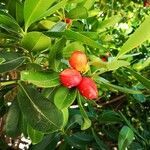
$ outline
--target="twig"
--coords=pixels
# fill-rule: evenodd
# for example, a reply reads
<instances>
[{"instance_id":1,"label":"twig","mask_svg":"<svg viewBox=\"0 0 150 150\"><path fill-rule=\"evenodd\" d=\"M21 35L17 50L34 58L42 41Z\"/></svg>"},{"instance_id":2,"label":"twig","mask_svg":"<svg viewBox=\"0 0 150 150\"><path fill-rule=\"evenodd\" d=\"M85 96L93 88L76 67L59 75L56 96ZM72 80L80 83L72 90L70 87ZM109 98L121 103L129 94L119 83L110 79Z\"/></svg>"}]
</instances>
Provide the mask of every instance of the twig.
<instances>
[{"instance_id":1,"label":"twig","mask_svg":"<svg viewBox=\"0 0 150 150\"><path fill-rule=\"evenodd\" d=\"M102 106L109 105L110 104L120 100L126 97L126 95L122 95L120 96L115 98L111 100L101 104L98 105Z\"/></svg>"}]
</instances>

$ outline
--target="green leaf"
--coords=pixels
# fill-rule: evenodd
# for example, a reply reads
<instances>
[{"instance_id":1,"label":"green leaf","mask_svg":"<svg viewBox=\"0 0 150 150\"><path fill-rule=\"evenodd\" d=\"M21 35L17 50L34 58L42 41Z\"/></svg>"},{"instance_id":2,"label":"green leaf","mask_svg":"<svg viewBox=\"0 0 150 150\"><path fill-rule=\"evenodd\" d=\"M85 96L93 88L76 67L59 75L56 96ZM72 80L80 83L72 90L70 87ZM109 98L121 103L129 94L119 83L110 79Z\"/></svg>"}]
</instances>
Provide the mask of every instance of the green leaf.
<instances>
[{"instance_id":1,"label":"green leaf","mask_svg":"<svg viewBox=\"0 0 150 150\"><path fill-rule=\"evenodd\" d=\"M1 64L6 61L5 60L4 58L0 58L0 64Z\"/></svg>"},{"instance_id":2,"label":"green leaf","mask_svg":"<svg viewBox=\"0 0 150 150\"><path fill-rule=\"evenodd\" d=\"M62 22L59 22L53 26L50 30L50 32L60 32L65 30L66 28L66 23Z\"/></svg>"},{"instance_id":3,"label":"green leaf","mask_svg":"<svg viewBox=\"0 0 150 150\"><path fill-rule=\"evenodd\" d=\"M93 138L91 135L81 132L77 132L75 133L71 134L73 135L67 136L65 137L65 141L66 140L69 145L70 143L70 146L72 146L78 149L85 149L86 146L91 142L92 142Z\"/></svg>"},{"instance_id":4,"label":"green leaf","mask_svg":"<svg viewBox=\"0 0 150 150\"><path fill-rule=\"evenodd\" d=\"M62 108L63 118L64 118L63 121L64 119L63 126L64 127L67 125L69 116L68 108L64 108L63 110Z\"/></svg>"},{"instance_id":5,"label":"green leaf","mask_svg":"<svg viewBox=\"0 0 150 150\"><path fill-rule=\"evenodd\" d=\"M14 18L15 18L16 12L16 1L18 0L7 0L7 5L6 6L10 15Z\"/></svg>"},{"instance_id":6,"label":"green leaf","mask_svg":"<svg viewBox=\"0 0 150 150\"><path fill-rule=\"evenodd\" d=\"M7 14L3 12L0 12L0 25L5 28L6 28L11 31L17 33L18 35L20 31L21 33L21 29L17 22L14 20L16 19L14 19L10 16Z\"/></svg>"},{"instance_id":7,"label":"green leaf","mask_svg":"<svg viewBox=\"0 0 150 150\"><path fill-rule=\"evenodd\" d=\"M117 23L122 19L122 16L120 15L116 15L112 16L110 18L106 19L103 21L99 22L98 26L97 31L100 32L104 31L105 29L115 25Z\"/></svg>"},{"instance_id":8,"label":"green leaf","mask_svg":"<svg viewBox=\"0 0 150 150\"><path fill-rule=\"evenodd\" d=\"M22 71L21 74L21 80L24 81L28 81L28 82L40 87L44 87L45 88L58 86L60 84L59 80L59 76L58 73L52 72L54 73L47 72L37 71L39 72L29 71Z\"/></svg>"},{"instance_id":9,"label":"green leaf","mask_svg":"<svg viewBox=\"0 0 150 150\"><path fill-rule=\"evenodd\" d=\"M20 87L18 95L18 100L20 108L27 121L31 126L33 128L36 130L38 130L46 133L47 132L54 132L62 128L63 122L63 115L61 111L57 109L57 107L51 102L47 99L45 98L33 88L30 86L25 85L23 82L19 82Z\"/></svg>"},{"instance_id":10,"label":"green leaf","mask_svg":"<svg viewBox=\"0 0 150 150\"><path fill-rule=\"evenodd\" d=\"M121 67L130 65L130 63L126 61L122 60L114 60L110 62L104 62L98 57L91 55L90 58L91 61L90 64L97 67L97 68L102 70L102 67L104 72L109 71L116 70Z\"/></svg>"},{"instance_id":11,"label":"green leaf","mask_svg":"<svg viewBox=\"0 0 150 150\"><path fill-rule=\"evenodd\" d=\"M25 30L26 32L28 28L33 22L34 24L34 22L39 20L41 15L46 12L46 10L56 1L54 0L35 0L33 1L29 0L25 0L24 7L24 14L25 26Z\"/></svg>"},{"instance_id":12,"label":"green leaf","mask_svg":"<svg viewBox=\"0 0 150 150\"><path fill-rule=\"evenodd\" d=\"M134 138L134 134L132 130L127 126L123 126L123 127L120 132L119 135L118 142L118 146L119 150L125 150L132 142Z\"/></svg>"},{"instance_id":13,"label":"green leaf","mask_svg":"<svg viewBox=\"0 0 150 150\"><path fill-rule=\"evenodd\" d=\"M108 83L110 82L105 79L100 77L96 77L95 80L98 84L103 84L109 88L111 89L112 88L125 93L136 94L141 94L141 92L137 90L133 90L128 88L121 87L116 85L114 85L110 83Z\"/></svg>"},{"instance_id":14,"label":"green leaf","mask_svg":"<svg viewBox=\"0 0 150 150\"><path fill-rule=\"evenodd\" d=\"M56 92L55 96L54 97L54 102L56 106L60 109L67 108L70 106L71 106L71 105L74 101L76 97L77 91L74 89L69 89L65 87L61 86Z\"/></svg>"},{"instance_id":15,"label":"green leaf","mask_svg":"<svg viewBox=\"0 0 150 150\"><path fill-rule=\"evenodd\" d=\"M60 138L59 139L60 135L59 133L54 134L56 133L51 133L53 134L49 134L45 136L44 136L43 140L39 143L35 145L33 145L31 146L31 150L46 150L50 149L51 150L55 150L58 142L59 142Z\"/></svg>"},{"instance_id":16,"label":"green leaf","mask_svg":"<svg viewBox=\"0 0 150 150\"><path fill-rule=\"evenodd\" d=\"M120 115L124 121L133 132L144 141L145 139L137 130L131 123L123 114L121 111L119 111Z\"/></svg>"},{"instance_id":17,"label":"green leaf","mask_svg":"<svg viewBox=\"0 0 150 150\"><path fill-rule=\"evenodd\" d=\"M145 102L146 100L146 96L145 98L144 94L134 94L133 96L135 100L136 100L141 103Z\"/></svg>"},{"instance_id":18,"label":"green leaf","mask_svg":"<svg viewBox=\"0 0 150 150\"><path fill-rule=\"evenodd\" d=\"M54 45L51 49L49 53L49 64L50 68L54 69L55 71L58 69L55 69L55 63L57 60L61 61L62 57L63 53L62 55L63 51L64 46L65 47L67 39L66 41L66 38L63 37L59 39Z\"/></svg>"},{"instance_id":19,"label":"green leaf","mask_svg":"<svg viewBox=\"0 0 150 150\"><path fill-rule=\"evenodd\" d=\"M96 0L85 0L84 7L88 10L93 6Z\"/></svg>"},{"instance_id":20,"label":"green leaf","mask_svg":"<svg viewBox=\"0 0 150 150\"><path fill-rule=\"evenodd\" d=\"M20 122L21 126L21 130L23 134L23 136L27 138L28 137L27 128L28 124L26 119L24 115L22 113L21 124Z\"/></svg>"},{"instance_id":21,"label":"green leaf","mask_svg":"<svg viewBox=\"0 0 150 150\"><path fill-rule=\"evenodd\" d=\"M40 140L41 142L44 136L44 134L43 133L39 131L34 129L28 124L27 129L27 131L28 135L32 142L32 144L36 144L40 142Z\"/></svg>"},{"instance_id":22,"label":"green leaf","mask_svg":"<svg viewBox=\"0 0 150 150\"><path fill-rule=\"evenodd\" d=\"M75 124L79 124L81 126L83 123L83 119L81 115L79 114L75 114L74 116L73 114L73 118L72 116L70 120L69 118L69 123L67 125L66 131L72 127L74 127Z\"/></svg>"},{"instance_id":23,"label":"green leaf","mask_svg":"<svg viewBox=\"0 0 150 150\"><path fill-rule=\"evenodd\" d=\"M88 17L88 13L86 8L82 6L76 6L78 7L72 9L72 11L71 9L67 15L68 18L75 19L86 19ZM80 12L80 13L79 14L79 12Z\"/></svg>"},{"instance_id":24,"label":"green leaf","mask_svg":"<svg viewBox=\"0 0 150 150\"><path fill-rule=\"evenodd\" d=\"M82 116L84 120L81 126L81 130L85 130L89 128L91 125L91 120L89 119L87 114L82 105L81 98L81 96L78 92L78 103L80 110Z\"/></svg>"},{"instance_id":25,"label":"green leaf","mask_svg":"<svg viewBox=\"0 0 150 150\"><path fill-rule=\"evenodd\" d=\"M126 70L130 72L137 80L147 88L150 89L150 80L149 80L141 75L135 71L129 68L126 68Z\"/></svg>"},{"instance_id":26,"label":"green leaf","mask_svg":"<svg viewBox=\"0 0 150 150\"><path fill-rule=\"evenodd\" d=\"M68 30L67 29L64 33L64 35L65 35L67 39L76 40L81 42L85 44L95 48L104 49L103 45L102 47L98 42L96 42L88 37L80 33L74 31Z\"/></svg>"},{"instance_id":27,"label":"green leaf","mask_svg":"<svg viewBox=\"0 0 150 150\"><path fill-rule=\"evenodd\" d=\"M115 60L111 62L108 62L106 65L108 71L115 70L121 67L125 66L129 66L131 64L129 62L122 60Z\"/></svg>"},{"instance_id":28,"label":"green leaf","mask_svg":"<svg viewBox=\"0 0 150 150\"><path fill-rule=\"evenodd\" d=\"M61 8L65 7L65 6L67 2L67 0L61 0L61 1L56 3L55 5L51 7L44 13L40 16L40 18L50 16L51 15Z\"/></svg>"},{"instance_id":29,"label":"green leaf","mask_svg":"<svg viewBox=\"0 0 150 150\"><path fill-rule=\"evenodd\" d=\"M25 60L25 57L23 56L19 57L21 56L16 57L18 56L13 53L5 52L3 53L2 51L0 54L0 57L5 59L5 61L4 62L0 64L0 73L4 73L15 69L22 65Z\"/></svg>"},{"instance_id":30,"label":"green leaf","mask_svg":"<svg viewBox=\"0 0 150 150\"><path fill-rule=\"evenodd\" d=\"M17 100L14 100L13 104L11 105L7 115L6 121L5 128L6 135L12 137L17 137L20 133L21 135L20 128L20 122L21 112L19 107L18 104Z\"/></svg>"},{"instance_id":31,"label":"green leaf","mask_svg":"<svg viewBox=\"0 0 150 150\"><path fill-rule=\"evenodd\" d=\"M33 31L35 32L30 32L25 35L22 40L21 43L24 48L30 51L41 51L47 49L51 44L51 39L45 35L40 32L37 32Z\"/></svg>"},{"instance_id":32,"label":"green leaf","mask_svg":"<svg viewBox=\"0 0 150 150\"><path fill-rule=\"evenodd\" d=\"M0 33L0 37L6 39L13 39L18 40L18 39L17 35L16 37L12 35L8 34L10 35L4 33Z\"/></svg>"},{"instance_id":33,"label":"green leaf","mask_svg":"<svg viewBox=\"0 0 150 150\"><path fill-rule=\"evenodd\" d=\"M19 25L23 25L24 21L24 14L23 9L24 11L24 7L23 3L22 3L19 1L17 1L16 4L16 19L19 24Z\"/></svg>"},{"instance_id":34,"label":"green leaf","mask_svg":"<svg viewBox=\"0 0 150 150\"><path fill-rule=\"evenodd\" d=\"M92 133L95 140L99 148L99 150L107 150L108 148L105 143L101 140L95 132L93 128L92 129Z\"/></svg>"},{"instance_id":35,"label":"green leaf","mask_svg":"<svg viewBox=\"0 0 150 150\"><path fill-rule=\"evenodd\" d=\"M120 116L117 112L109 110L106 110L104 111L99 115L98 120L99 118L99 123L102 124L114 124L122 121L122 120Z\"/></svg>"},{"instance_id":36,"label":"green leaf","mask_svg":"<svg viewBox=\"0 0 150 150\"><path fill-rule=\"evenodd\" d=\"M134 48L138 47L140 45L145 41L150 39L150 34L149 30L150 22L150 16L148 16L144 21L136 30L129 38L124 44L121 48L117 56L115 57L118 58L119 58L125 54L129 52Z\"/></svg>"},{"instance_id":37,"label":"green leaf","mask_svg":"<svg viewBox=\"0 0 150 150\"><path fill-rule=\"evenodd\" d=\"M75 50L79 50L84 52L85 50L84 46L82 46L84 45L79 42L73 42L68 44L67 45L63 50L63 55L65 58L69 58L71 55Z\"/></svg>"}]
</instances>

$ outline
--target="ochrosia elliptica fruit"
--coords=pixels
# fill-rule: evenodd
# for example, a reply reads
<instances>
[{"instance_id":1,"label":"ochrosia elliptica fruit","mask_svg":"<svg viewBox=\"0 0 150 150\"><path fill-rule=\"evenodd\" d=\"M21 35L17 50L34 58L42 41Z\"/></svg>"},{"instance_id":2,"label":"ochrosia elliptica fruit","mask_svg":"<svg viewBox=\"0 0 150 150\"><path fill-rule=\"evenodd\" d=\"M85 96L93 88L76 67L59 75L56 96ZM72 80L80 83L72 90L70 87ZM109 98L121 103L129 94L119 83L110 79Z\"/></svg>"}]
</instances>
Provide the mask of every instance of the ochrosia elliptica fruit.
<instances>
[{"instance_id":1,"label":"ochrosia elliptica fruit","mask_svg":"<svg viewBox=\"0 0 150 150\"><path fill-rule=\"evenodd\" d=\"M67 24L71 24L72 22L72 20L68 18L65 18L65 23Z\"/></svg>"},{"instance_id":2,"label":"ochrosia elliptica fruit","mask_svg":"<svg viewBox=\"0 0 150 150\"><path fill-rule=\"evenodd\" d=\"M73 52L69 60L69 63L71 67L81 72L86 72L88 69L88 61L86 56L85 53L84 53L80 51L76 51L74 52Z\"/></svg>"},{"instance_id":3,"label":"ochrosia elliptica fruit","mask_svg":"<svg viewBox=\"0 0 150 150\"><path fill-rule=\"evenodd\" d=\"M104 62L107 62L107 57L104 56L100 59Z\"/></svg>"},{"instance_id":4,"label":"ochrosia elliptica fruit","mask_svg":"<svg viewBox=\"0 0 150 150\"><path fill-rule=\"evenodd\" d=\"M82 95L88 99L90 99L90 100L98 98L98 91L96 83L90 78L87 77L83 77L81 82L80 83L77 87L79 91L81 94Z\"/></svg>"},{"instance_id":5,"label":"ochrosia elliptica fruit","mask_svg":"<svg viewBox=\"0 0 150 150\"><path fill-rule=\"evenodd\" d=\"M68 88L71 88L76 86L79 85L80 81L81 83L82 77L81 75L77 70L69 68L67 69L66 69L60 73L60 81L62 84L63 85Z\"/></svg>"}]
</instances>

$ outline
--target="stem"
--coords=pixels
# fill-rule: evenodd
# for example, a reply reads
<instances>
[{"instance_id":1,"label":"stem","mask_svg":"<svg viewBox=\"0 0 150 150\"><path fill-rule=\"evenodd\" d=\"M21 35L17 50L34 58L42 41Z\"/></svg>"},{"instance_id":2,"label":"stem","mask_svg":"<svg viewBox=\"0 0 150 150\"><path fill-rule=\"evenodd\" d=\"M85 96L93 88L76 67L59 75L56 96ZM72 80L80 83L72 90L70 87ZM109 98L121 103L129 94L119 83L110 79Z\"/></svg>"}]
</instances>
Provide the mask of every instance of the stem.
<instances>
[{"instance_id":1,"label":"stem","mask_svg":"<svg viewBox=\"0 0 150 150\"><path fill-rule=\"evenodd\" d=\"M3 86L11 85L12 84L16 84L18 82L16 81L7 81L5 82L0 82L0 87Z\"/></svg>"}]
</instances>

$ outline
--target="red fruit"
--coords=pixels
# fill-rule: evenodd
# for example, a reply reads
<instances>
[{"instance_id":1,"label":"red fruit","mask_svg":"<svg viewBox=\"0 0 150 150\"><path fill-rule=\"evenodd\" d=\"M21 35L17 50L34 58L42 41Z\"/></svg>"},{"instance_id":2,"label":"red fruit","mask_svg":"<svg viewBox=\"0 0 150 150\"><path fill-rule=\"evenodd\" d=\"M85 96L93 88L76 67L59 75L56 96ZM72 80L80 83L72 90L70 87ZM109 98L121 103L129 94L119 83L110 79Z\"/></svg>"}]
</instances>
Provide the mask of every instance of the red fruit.
<instances>
[{"instance_id":1,"label":"red fruit","mask_svg":"<svg viewBox=\"0 0 150 150\"><path fill-rule=\"evenodd\" d=\"M71 24L72 22L72 20L68 18L65 18L65 23L67 24Z\"/></svg>"},{"instance_id":2,"label":"red fruit","mask_svg":"<svg viewBox=\"0 0 150 150\"><path fill-rule=\"evenodd\" d=\"M60 82L66 87L71 88L76 86L79 85L80 81L81 83L82 77L81 75L77 70L68 68L69 69L66 69L60 73Z\"/></svg>"},{"instance_id":3,"label":"red fruit","mask_svg":"<svg viewBox=\"0 0 150 150\"><path fill-rule=\"evenodd\" d=\"M103 57L100 59L104 62L107 62L107 57L103 56L105 57Z\"/></svg>"},{"instance_id":4,"label":"red fruit","mask_svg":"<svg viewBox=\"0 0 150 150\"><path fill-rule=\"evenodd\" d=\"M77 51L73 52L69 60L69 65L70 63L71 67L81 72L86 72L88 68L88 61L86 56L85 53L84 53L80 51Z\"/></svg>"},{"instance_id":5,"label":"red fruit","mask_svg":"<svg viewBox=\"0 0 150 150\"><path fill-rule=\"evenodd\" d=\"M90 100L98 98L98 91L96 83L90 78L86 77L83 77L81 82L80 83L77 87L81 94L82 95L88 99L90 99Z\"/></svg>"}]
</instances>

